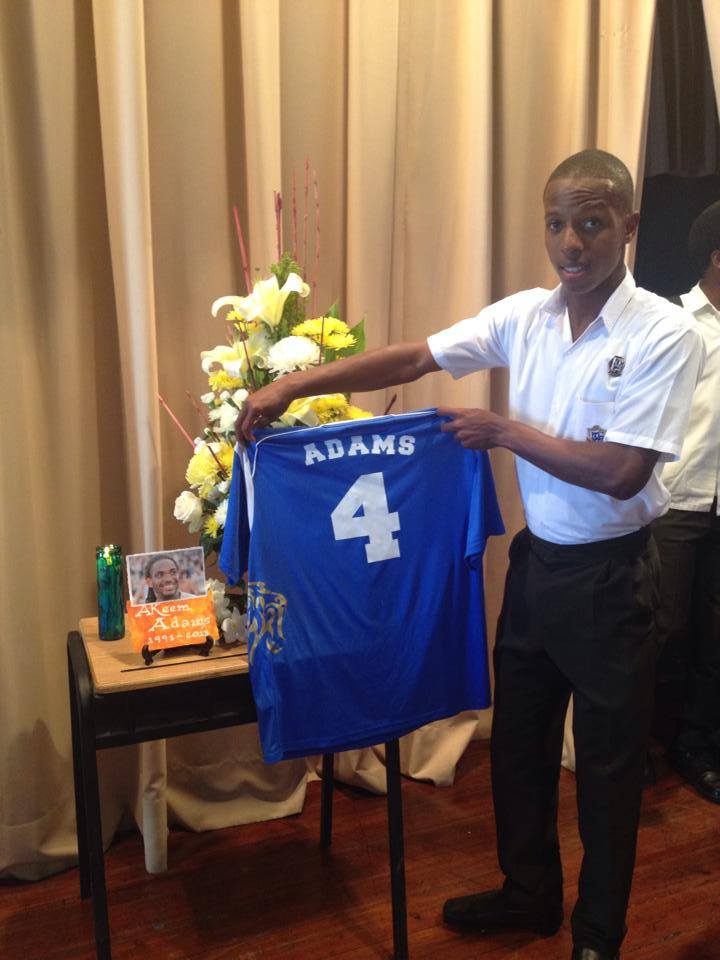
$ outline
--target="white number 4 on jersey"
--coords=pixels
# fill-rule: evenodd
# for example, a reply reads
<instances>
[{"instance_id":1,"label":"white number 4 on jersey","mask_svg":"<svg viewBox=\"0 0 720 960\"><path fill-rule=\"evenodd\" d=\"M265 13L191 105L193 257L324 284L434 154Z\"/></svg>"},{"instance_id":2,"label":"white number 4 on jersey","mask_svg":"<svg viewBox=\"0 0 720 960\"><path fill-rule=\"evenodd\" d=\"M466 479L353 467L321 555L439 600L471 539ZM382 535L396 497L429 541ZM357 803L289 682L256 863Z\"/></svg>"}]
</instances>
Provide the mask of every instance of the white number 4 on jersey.
<instances>
[{"instance_id":1,"label":"white number 4 on jersey","mask_svg":"<svg viewBox=\"0 0 720 960\"><path fill-rule=\"evenodd\" d=\"M366 537L370 539L365 547L368 564L401 556L399 543L391 534L400 530L399 513L389 511L383 475L381 472L361 475L351 486L332 512L331 516L335 540L342 540ZM362 509L362 515L357 513Z\"/></svg>"}]
</instances>

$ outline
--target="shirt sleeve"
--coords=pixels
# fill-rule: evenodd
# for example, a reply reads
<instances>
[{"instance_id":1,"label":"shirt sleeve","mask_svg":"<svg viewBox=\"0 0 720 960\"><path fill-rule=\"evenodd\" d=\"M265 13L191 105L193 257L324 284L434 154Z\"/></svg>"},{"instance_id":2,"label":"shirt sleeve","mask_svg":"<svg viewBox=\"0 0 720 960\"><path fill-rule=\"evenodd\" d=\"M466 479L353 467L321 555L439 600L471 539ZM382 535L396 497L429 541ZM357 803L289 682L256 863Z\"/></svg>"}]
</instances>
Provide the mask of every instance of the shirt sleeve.
<instances>
[{"instance_id":1,"label":"shirt sleeve","mask_svg":"<svg viewBox=\"0 0 720 960\"><path fill-rule=\"evenodd\" d=\"M510 297L486 307L476 316L462 320L450 327L430 336L427 342L437 364L457 379L474 372L495 367L505 367L509 366L511 328L514 316L512 304L514 298Z\"/></svg>"},{"instance_id":2,"label":"shirt sleeve","mask_svg":"<svg viewBox=\"0 0 720 960\"><path fill-rule=\"evenodd\" d=\"M228 508L222 543L218 561L220 568L226 576L229 584L233 586L240 582L248 566L250 531L244 471L242 455L236 447L234 456L228 503Z\"/></svg>"},{"instance_id":3,"label":"shirt sleeve","mask_svg":"<svg viewBox=\"0 0 720 960\"><path fill-rule=\"evenodd\" d=\"M476 568L481 564L488 537L503 534L505 530L497 500L488 452L474 453L476 464L474 475L468 526L468 534L465 557L471 567Z\"/></svg>"},{"instance_id":4,"label":"shirt sleeve","mask_svg":"<svg viewBox=\"0 0 720 960\"><path fill-rule=\"evenodd\" d=\"M678 460L690 414L693 393L704 362L705 351L701 337L684 320L677 324L667 323L659 336L652 337L632 368L626 371L626 377L616 399L612 419L604 438L606 442L613 442L660 451L660 461Z\"/></svg>"}]
</instances>

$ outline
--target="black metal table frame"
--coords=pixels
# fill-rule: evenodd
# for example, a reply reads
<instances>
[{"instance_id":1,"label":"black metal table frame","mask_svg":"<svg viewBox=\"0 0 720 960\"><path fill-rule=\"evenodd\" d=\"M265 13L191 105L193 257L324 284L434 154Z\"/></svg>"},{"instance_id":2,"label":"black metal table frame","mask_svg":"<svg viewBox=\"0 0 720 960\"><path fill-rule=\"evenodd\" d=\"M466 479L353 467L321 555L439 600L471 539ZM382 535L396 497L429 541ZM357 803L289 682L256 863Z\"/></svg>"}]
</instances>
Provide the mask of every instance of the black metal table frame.
<instances>
[{"instance_id":1,"label":"black metal table frame","mask_svg":"<svg viewBox=\"0 0 720 960\"><path fill-rule=\"evenodd\" d=\"M85 648L80 633L73 631L68 634L67 649L81 899L92 898L97 960L111 960L96 750L256 722L256 712L249 675L245 673L189 680L171 684L100 694L95 692ZM408 960L408 949L402 805L398 739L386 743L388 822L394 953L395 960ZM325 754L322 761L321 814L321 847L330 846L332 836L333 754Z\"/></svg>"}]
</instances>

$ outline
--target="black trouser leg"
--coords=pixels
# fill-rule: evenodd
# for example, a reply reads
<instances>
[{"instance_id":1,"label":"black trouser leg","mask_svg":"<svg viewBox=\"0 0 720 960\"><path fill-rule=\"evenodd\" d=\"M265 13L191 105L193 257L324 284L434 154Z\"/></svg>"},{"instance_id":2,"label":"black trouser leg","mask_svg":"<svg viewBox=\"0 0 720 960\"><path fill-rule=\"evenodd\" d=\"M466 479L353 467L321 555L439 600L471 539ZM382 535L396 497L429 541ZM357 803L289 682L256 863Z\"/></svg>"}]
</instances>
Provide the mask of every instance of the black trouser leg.
<instances>
[{"instance_id":1,"label":"black trouser leg","mask_svg":"<svg viewBox=\"0 0 720 960\"><path fill-rule=\"evenodd\" d=\"M564 644L557 657L572 680L574 703L574 726L579 827L584 853L572 923L574 943L615 953L624 937L626 914L634 867L644 767L651 721L657 641L654 620L660 566L653 541L639 557L617 557L596 566L593 587L593 624L588 626L589 636L576 652Z\"/></svg>"},{"instance_id":2,"label":"black trouser leg","mask_svg":"<svg viewBox=\"0 0 720 960\"><path fill-rule=\"evenodd\" d=\"M493 735L493 785L501 866L506 875L506 890L520 906L542 908L562 893L556 830L556 789L562 738L562 720L569 690L574 693L579 821L585 851L573 924L574 943L614 953L622 939L634 863L644 761L650 722L657 645L654 624L659 568L656 548L645 530L632 535L605 542L566 546L549 544L522 532L513 543L496 653L496 696Z\"/></svg>"},{"instance_id":3,"label":"black trouser leg","mask_svg":"<svg viewBox=\"0 0 720 960\"><path fill-rule=\"evenodd\" d=\"M683 730L697 731L704 743L711 746L720 758L720 518L712 513L709 518L706 533L697 550L697 562L693 593L693 605L691 631L693 639L687 673L682 719Z\"/></svg>"},{"instance_id":4,"label":"black trouser leg","mask_svg":"<svg viewBox=\"0 0 720 960\"><path fill-rule=\"evenodd\" d=\"M570 693L569 686L543 648L538 632L531 599L533 586L529 568L527 534L520 533L513 543L501 618L494 652L495 686L491 746L493 795L496 820L499 863L506 878L504 889L510 902L517 907L540 911L558 909L562 904L562 874L557 833L557 800L564 720Z\"/></svg>"},{"instance_id":5,"label":"black trouser leg","mask_svg":"<svg viewBox=\"0 0 720 960\"><path fill-rule=\"evenodd\" d=\"M661 591L657 617L661 650L657 671L654 732L665 744L676 740L685 750L700 751L710 745L720 751L720 521L713 506L710 511L689 511L671 510L652 525L662 564Z\"/></svg>"}]
</instances>

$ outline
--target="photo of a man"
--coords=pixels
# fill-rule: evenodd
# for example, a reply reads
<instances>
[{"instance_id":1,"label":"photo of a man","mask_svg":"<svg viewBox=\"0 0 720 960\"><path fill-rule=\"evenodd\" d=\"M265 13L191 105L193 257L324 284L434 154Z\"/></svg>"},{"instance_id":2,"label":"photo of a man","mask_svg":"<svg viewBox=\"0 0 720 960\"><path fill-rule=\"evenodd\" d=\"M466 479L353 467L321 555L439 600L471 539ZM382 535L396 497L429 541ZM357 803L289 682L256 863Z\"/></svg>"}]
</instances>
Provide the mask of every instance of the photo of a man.
<instances>
[{"instance_id":1,"label":"photo of a man","mask_svg":"<svg viewBox=\"0 0 720 960\"><path fill-rule=\"evenodd\" d=\"M129 590L133 605L136 605L192 599L206 594L203 548L195 547L185 549L147 554L136 554L128 556L127 563Z\"/></svg>"}]
</instances>

